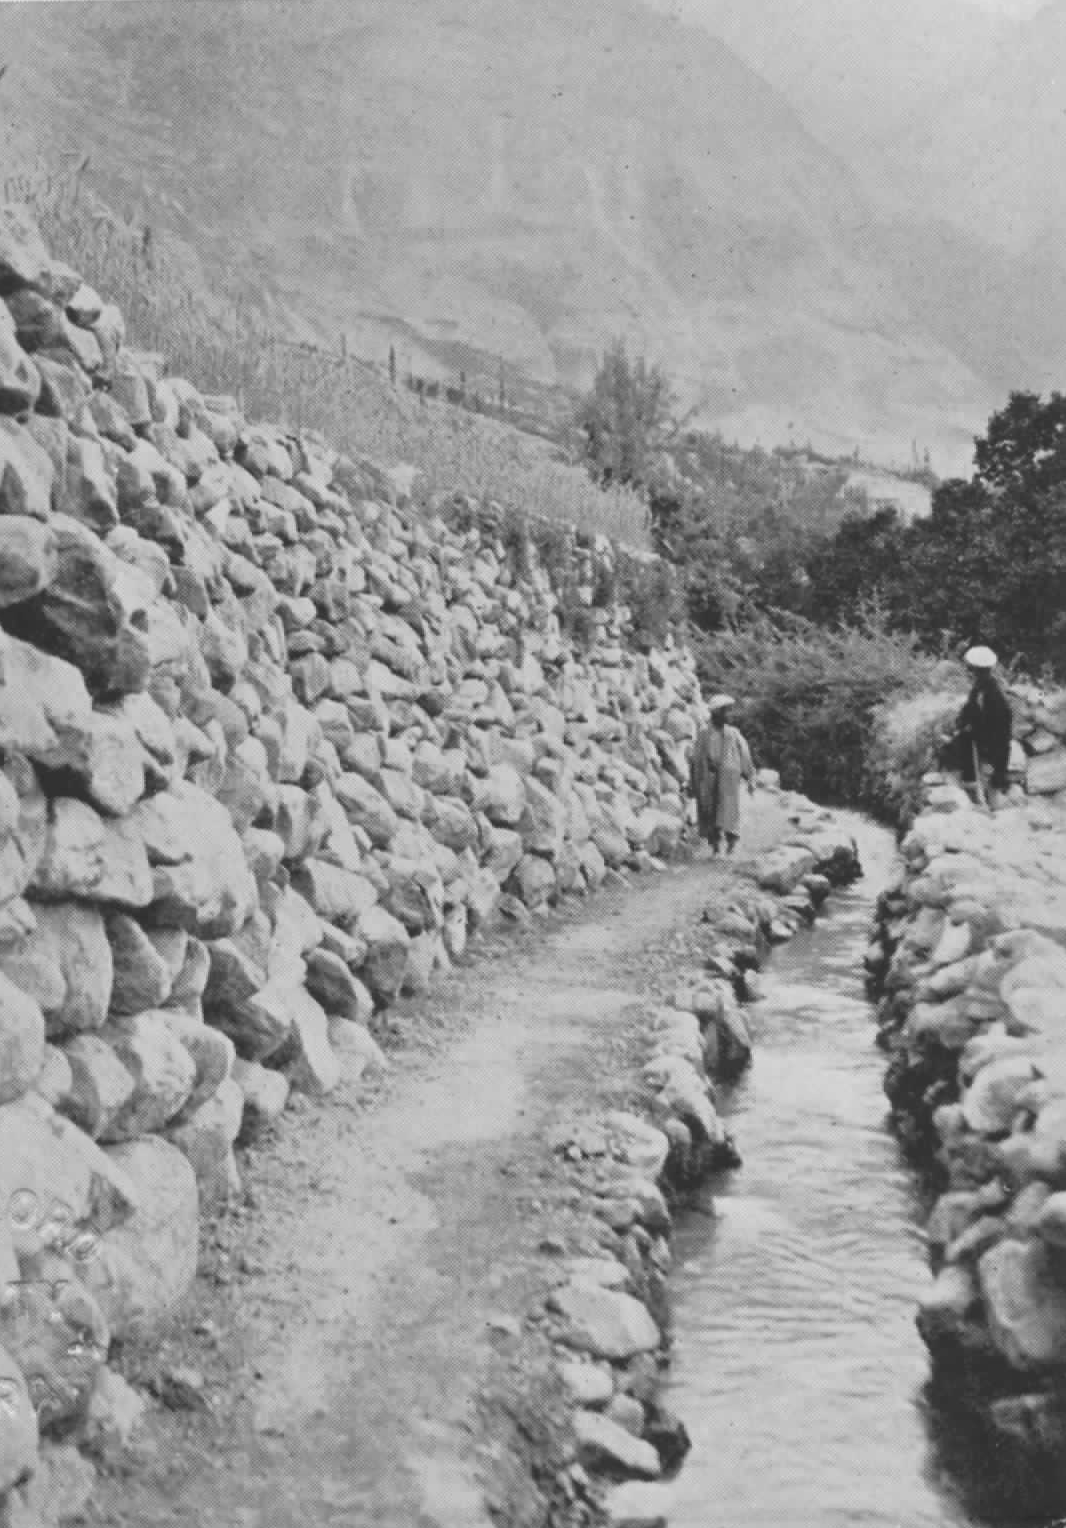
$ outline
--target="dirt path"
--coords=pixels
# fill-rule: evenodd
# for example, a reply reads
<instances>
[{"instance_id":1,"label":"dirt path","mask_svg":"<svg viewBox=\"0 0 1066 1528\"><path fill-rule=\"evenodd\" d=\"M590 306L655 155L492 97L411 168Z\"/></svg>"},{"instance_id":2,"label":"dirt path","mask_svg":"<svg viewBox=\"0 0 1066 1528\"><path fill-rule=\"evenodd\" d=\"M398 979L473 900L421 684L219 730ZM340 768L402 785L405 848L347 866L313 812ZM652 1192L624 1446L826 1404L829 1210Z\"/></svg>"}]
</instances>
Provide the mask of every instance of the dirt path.
<instances>
[{"instance_id":1,"label":"dirt path","mask_svg":"<svg viewBox=\"0 0 1066 1528\"><path fill-rule=\"evenodd\" d=\"M574 1241L573 1197L545 1142L552 1128L629 1096L637 1001L678 959L709 896L727 894L736 872L706 863L684 866L597 899L535 931L495 942L430 998L397 1013L391 1073L372 1099L366 1086L346 1087L324 1104L304 1103L302 1113L243 1164L248 1203L222 1221L204 1255L205 1272L181 1331L149 1352L126 1355L133 1382L152 1386L176 1365L193 1365L203 1376L207 1407L190 1410L158 1408L131 1457L100 1485L87 1521L152 1528L289 1528L309 1524L347 1528L482 1528L487 1522L479 1477L494 1444L480 1435L473 1404L487 1357L509 1340L552 1271L539 1245L547 1234ZM760 800L746 846L749 852L777 836L782 818Z\"/></svg>"}]
</instances>

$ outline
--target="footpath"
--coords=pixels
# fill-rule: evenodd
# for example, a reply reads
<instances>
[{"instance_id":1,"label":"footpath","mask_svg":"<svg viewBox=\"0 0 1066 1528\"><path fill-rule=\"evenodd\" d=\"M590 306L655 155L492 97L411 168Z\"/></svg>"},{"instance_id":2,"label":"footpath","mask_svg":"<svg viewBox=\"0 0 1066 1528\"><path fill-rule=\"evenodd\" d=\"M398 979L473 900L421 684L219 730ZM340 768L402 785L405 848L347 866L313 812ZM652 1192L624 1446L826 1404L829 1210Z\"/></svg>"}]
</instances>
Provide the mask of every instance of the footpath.
<instances>
[{"instance_id":1,"label":"footpath","mask_svg":"<svg viewBox=\"0 0 1066 1528\"><path fill-rule=\"evenodd\" d=\"M574 1444L574 1406L615 1415L628 1411L602 1379L608 1366L577 1348L568 1366L550 1298L568 1278L626 1289L626 1200L602 1197L603 1123L646 1117L652 1092L643 1069L654 1035L653 1015L706 966L707 951L747 941L755 928L742 909L757 905L782 939L804 896L792 895L792 909L756 890L755 867L799 876L816 857L801 849L767 854L795 831L793 798L760 791L736 865L706 860L679 865L519 935L501 934L432 998L397 1009L391 1043L402 1066L306 1107L298 1124L241 1161L245 1202L217 1223L182 1329L128 1359L128 1378L162 1398L97 1487L85 1521L140 1526L329 1524L473 1528L477 1525L600 1522L604 1481L657 1474L630 1433L636 1463L605 1457L599 1438ZM637 1394L652 1402L660 1364L645 1344L643 1358L628 1364ZM664 1418L658 1446L671 1463L684 1451L684 1429ZM663 1497L633 1517L621 1496L617 1522L658 1522ZM662 1269L670 1214L661 1205L656 1226ZM665 1324L663 1289L656 1307L646 1284L639 1290ZM642 1405L629 1394L628 1427Z\"/></svg>"}]
</instances>

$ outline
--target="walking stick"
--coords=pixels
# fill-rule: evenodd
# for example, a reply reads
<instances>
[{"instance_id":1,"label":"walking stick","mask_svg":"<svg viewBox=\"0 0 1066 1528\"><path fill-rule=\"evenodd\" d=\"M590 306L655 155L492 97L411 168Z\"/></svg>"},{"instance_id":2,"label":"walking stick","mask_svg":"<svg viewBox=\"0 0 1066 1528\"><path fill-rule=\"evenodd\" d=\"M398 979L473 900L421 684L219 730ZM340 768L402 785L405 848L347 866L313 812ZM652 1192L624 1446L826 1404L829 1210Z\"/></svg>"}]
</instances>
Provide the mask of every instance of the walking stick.
<instances>
[{"instance_id":1,"label":"walking stick","mask_svg":"<svg viewBox=\"0 0 1066 1528\"><path fill-rule=\"evenodd\" d=\"M971 747L974 769L975 787L978 803L985 812L989 809L983 786L981 775L980 762L976 745L972 743Z\"/></svg>"}]
</instances>

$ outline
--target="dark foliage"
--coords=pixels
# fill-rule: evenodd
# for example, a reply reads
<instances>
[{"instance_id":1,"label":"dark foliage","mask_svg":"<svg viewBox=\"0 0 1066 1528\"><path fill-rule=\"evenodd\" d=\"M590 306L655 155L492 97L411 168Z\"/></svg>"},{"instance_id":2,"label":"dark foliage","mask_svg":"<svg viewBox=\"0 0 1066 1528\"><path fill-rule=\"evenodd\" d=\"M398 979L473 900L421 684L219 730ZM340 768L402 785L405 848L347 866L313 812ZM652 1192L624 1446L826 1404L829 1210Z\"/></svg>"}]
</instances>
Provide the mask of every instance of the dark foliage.
<instances>
[{"instance_id":1,"label":"dark foliage","mask_svg":"<svg viewBox=\"0 0 1066 1528\"><path fill-rule=\"evenodd\" d=\"M846 521L809 561L811 602L820 618L832 625L852 619L857 608L875 597L893 628L915 633L928 650L956 649L977 641L987 643L1029 670L1066 678L1066 396L1054 394L1045 402L1035 395L1019 393L989 421L986 435L975 443L976 472L969 481L954 479L941 484L934 493L930 517L906 525L886 513Z\"/></svg>"}]
</instances>

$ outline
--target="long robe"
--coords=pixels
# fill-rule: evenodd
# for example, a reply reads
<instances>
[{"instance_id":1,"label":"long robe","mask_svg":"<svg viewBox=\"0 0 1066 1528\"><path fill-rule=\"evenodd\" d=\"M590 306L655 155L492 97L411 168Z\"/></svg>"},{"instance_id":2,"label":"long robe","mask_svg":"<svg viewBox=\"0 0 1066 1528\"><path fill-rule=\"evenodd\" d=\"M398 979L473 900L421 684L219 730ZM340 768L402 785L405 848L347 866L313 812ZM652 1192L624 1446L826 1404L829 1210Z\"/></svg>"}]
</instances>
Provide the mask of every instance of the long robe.
<instances>
[{"instance_id":1,"label":"long robe","mask_svg":"<svg viewBox=\"0 0 1066 1528\"><path fill-rule=\"evenodd\" d=\"M957 742L960 749L963 780L971 782L974 778L972 751L975 747L980 762L992 766L992 789L1005 791L1008 787L1008 768L1012 735L1012 713L1009 701L995 680L989 677L975 683L957 721Z\"/></svg>"},{"instance_id":2,"label":"long robe","mask_svg":"<svg viewBox=\"0 0 1066 1528\"><path fill-rule=\"evenodd\" d=\"M694 745L690 767L690 784L696 804L698 832L702 838L713 841L722 833L733 835L739 831L741 781L753 779L754 769L748 744L737 728L728 724L720 729L710 724L699 734Z\"/></svg>"}]
</instances>

